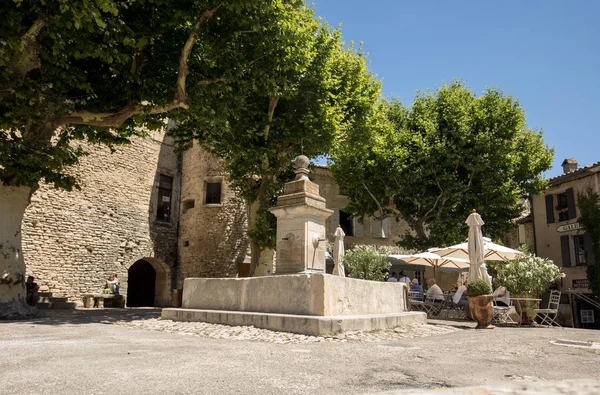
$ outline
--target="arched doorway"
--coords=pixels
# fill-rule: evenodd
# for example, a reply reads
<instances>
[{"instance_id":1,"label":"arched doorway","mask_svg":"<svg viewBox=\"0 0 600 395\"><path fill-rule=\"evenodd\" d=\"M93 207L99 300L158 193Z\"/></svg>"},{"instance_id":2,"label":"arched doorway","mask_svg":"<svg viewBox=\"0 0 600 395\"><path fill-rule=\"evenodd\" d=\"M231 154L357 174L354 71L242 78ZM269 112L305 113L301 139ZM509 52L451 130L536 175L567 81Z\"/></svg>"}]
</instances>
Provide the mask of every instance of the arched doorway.
<instances>
[{"instance_id":1,"label":"arched doorway","mask_svg":"<svg viewBox=\"0 0 600 395\"><path fill-rule=\"evenodd\" d=\"M137 260L128 270L127 304L128 307L153 307L155 303L156 271L152 264L145 260Z\"/></svg>"}]
</instances>

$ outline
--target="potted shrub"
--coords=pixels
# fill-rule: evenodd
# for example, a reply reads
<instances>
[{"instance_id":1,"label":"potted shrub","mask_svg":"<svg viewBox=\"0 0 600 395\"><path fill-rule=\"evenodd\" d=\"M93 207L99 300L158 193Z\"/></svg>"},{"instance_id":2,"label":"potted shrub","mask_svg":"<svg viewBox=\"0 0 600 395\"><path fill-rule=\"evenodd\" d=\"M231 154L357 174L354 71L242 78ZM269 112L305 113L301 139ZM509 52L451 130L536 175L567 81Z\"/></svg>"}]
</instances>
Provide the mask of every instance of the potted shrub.
<instances>
[{"instance_id":1,"label":"potted shrub","mask_svg":"<svg viewBox=\"0 0 600 395\"><path fill-rule=\"evenodd\" d=\"M530 299L538 298L539 294L547 290L549 286L564 275L556 265L551 260L543 258L530 254L526 254L506 262L499 262L493 266L498 276L497 277L501 284L505 286L512 295ZM534 310L537 303L532 302L526 302L514 303L517 311L521 318L523 324L531 324L535 316Z\"/></svg>"},{"instance_id":2,"label":"potted shrub","mask_svg":"<svg viewBox=\"0 0 600 395\"><path fill-rule=\"evenodd\" d=\"M476 329L484 329L490 327L490 323L493 317L493 306L492 302L493 298L491 285L482 279L476 279L469 282L467 288L467 293L470 311L473 318L478 324Z\"/></svg>"}]
</instances>

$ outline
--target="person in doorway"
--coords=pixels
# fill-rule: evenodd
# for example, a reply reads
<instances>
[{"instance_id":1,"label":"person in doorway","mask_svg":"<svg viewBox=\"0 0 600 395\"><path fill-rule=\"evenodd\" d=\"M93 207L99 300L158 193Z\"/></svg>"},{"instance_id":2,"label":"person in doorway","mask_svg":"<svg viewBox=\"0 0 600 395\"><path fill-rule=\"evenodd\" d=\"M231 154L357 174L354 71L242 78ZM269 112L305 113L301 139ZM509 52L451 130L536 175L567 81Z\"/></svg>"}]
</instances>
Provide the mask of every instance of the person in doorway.
<instances>
[{"instance_id":1,"label":"person in doorway","mask_svg":"<svg viewBox=\"0 0 600 395\"><path fill-rule=\"evenodd\" d=\"M31 306L36 306L37 303L39 298L38 294L39 288L39 286L33 281L35 280L33 276L28 276L27 280L26 281L26 303Z\"/></svg>"},{"instance_id":2,"label":"person in doorway","mask_svg":"<svg viewBox=\"0 0 600 395\"><path fill-rule=\"evenodd\" d=\"M497 306L509 307L510 303L510 294L506 287L502 286L497 279L494 279L493 282L495 289L493 293L494 300Z\"/></svg>"},{"instance_id":3,"label":"person in doorway","mask_svg":"<svg viewBox=\"0 0 600 395\"><path fill-rule=\"evenodd\" d=\"M434 278L430 278L428 281L428 289L426 294L426 298L427 300L431 300L435 302L443 302L444 298L443 292L441 288L436 284L436 280Z\"/></svg>"},{"instance_id":4,"label":"person in doorway","mask_svg":"<svg viewBox=\"0 0 600 395\"><path fill-rule=\"evenodd\" d=\"M409 277L405 275L403 271L402 270L399 274L398 282L403 282L408 285L411 281Z\"/></svg>"},{"instance_id":5,"label":"person in doorway","mask_svg":"<svg viewBox=\"0 0 600 395\"><path fill-rule=\"evenodd\" d=\"M398 282L397 274L396 272L392 272L391 275L387 281L388 282Z\"/></svg>"},{"instance_id":6,"label":"person in doorway","mask_svg":"<svg viewBox=\"0 0 600 395\"><path fill-rule=\"evenodd\" d=\"M120 287L118 278L115 272L114 274L111 274L106 282L106 284L105 288L109 290L111 294L119 294L119 289Z\"/></svg>"}]
</instances>

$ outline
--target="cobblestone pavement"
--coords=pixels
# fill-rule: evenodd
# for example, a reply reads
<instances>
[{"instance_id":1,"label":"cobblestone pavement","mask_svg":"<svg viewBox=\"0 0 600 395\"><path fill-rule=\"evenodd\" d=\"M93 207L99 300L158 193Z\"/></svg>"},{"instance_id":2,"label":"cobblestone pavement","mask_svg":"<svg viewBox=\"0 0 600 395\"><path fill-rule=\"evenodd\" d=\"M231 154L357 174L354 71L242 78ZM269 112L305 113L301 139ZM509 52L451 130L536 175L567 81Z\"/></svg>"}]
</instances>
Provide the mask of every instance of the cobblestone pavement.
<instances>
[{"instance_id":1,"label":"cobblestone pavement","mask_svg":"<svg viewBox=\"0 0 600 395\"><path fill-rule=\"evenodd\" d=\"M215 339L224 339L258 341L280 344L290 344L324 342L378 342L427 337L435 335L441 335L461 330L447 325L428 325L414 324L398 327L388 330L380 330L368 332L350 332L334 337L320 337L274 331L246 326L230 326L198 322L182 322L152 318L145 319L125 320L114 320L114 324L124 326L150 330L177 333Z\"/></svg>"}]
</instances>

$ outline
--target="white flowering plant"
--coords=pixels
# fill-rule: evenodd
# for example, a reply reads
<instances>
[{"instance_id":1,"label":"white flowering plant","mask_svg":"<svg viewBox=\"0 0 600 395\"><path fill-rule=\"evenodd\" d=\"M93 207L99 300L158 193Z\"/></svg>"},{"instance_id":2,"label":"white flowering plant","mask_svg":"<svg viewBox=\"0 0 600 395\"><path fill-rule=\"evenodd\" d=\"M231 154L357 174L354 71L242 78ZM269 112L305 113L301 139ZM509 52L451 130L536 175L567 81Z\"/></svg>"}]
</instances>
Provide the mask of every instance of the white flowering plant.
<instances>
[{"instance_id":1,"label":"white flowering plant","mask_svg":"<svg viewBox=\"0 0 600 395\"><path fill-rule=\"evenodd\" d=\"M501 284L505 286L510 292L516 294L524 292L536 295L546 290L551 284L564 276L559 267L554 264L553 261L530 254L525 254L507 262L498 262L492 265L497 273L497 277Z\"/></svg>"}]
</instances>

